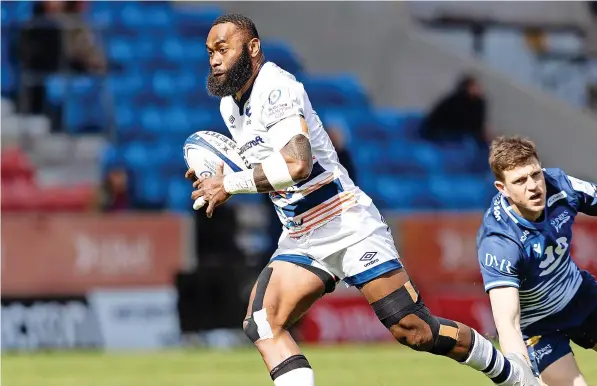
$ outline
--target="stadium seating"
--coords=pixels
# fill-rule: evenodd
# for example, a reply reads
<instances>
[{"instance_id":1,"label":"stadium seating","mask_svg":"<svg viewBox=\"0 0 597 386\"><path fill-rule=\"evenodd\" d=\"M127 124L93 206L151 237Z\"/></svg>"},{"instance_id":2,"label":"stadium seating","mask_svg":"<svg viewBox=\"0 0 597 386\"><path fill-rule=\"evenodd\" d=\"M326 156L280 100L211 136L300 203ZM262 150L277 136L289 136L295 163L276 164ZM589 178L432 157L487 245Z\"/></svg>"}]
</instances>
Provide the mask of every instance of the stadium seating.
<instances>
[{"instance_id":1,"label":"stadium seating","mask_svg":"<svg viewBox=\"0 0 597 386\"><path fill-rule=\"evenodd\" d=\"M105 171L117 164L131 170L135 182L134 195L138 201L158 206L163 205L174 211L189 211L190 184L181 179L185 169L181 148L185 138L195 130L211 130L228 134L219 112L217 99L208 96L204 86L208 68L204 40L214 18L221 13L219 8L209 5L173 5L165 1L149 2L122 1L118 2L91 2L86 17L100 32L107 57L120 68L103 77L55 75L47 79L48 103L63 106L66 130L72 134L84 134L110 130L113 143L106 149L101 167ZM344 130L349 140L348 145L356 164L363 189L375 199L379 206L387 210L430 209L459 209L486 206L485 194L480 195L487 171L486 162L474 145L464 143L441 147L422 140L417 132L424 112L395 109L374 109L366 92L352 74L313 75L306 71L301 59L285 41L263 39L262 46L267 58L293 73L303 82L312 103L326 125L331 124ZM16 23L28 19L30 7L21 4L2 2L2 22ZM14 65L9 62L3 48L2 63L2 94L12 92L17 86ZM243 196L235 202L256 202Z\"/></svg>"}]
</instances>

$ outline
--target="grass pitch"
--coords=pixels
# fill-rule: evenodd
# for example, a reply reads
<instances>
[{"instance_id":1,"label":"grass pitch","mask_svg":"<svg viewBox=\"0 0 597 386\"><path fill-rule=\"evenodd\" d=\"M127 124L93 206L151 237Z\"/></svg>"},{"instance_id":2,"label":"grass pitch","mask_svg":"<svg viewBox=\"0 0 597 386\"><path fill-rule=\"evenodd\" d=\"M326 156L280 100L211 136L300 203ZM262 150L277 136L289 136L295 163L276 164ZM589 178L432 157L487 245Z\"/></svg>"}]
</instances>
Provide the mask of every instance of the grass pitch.
<instances>
[{"instance_id":1,"label":"grass pitch","mask_svg":"<svg viewBox=\"0 0 597 386\"><path fill-rule=\"evenodd\" d=\"M206 386L266 386L272 384L257 351L248 348L225 351L197 350L180 350L151 353L105 353L85 352L22 354L2 354L2 386ZM493 385L490 381L481 374L447 359L412 351L398 345L386 345L305 347L304 351L315 371L317 384L323 386L435 386L472 386ZM590 385L597 384L597 353L576 348L577 359Z\"/></svg>"}]
</instances>

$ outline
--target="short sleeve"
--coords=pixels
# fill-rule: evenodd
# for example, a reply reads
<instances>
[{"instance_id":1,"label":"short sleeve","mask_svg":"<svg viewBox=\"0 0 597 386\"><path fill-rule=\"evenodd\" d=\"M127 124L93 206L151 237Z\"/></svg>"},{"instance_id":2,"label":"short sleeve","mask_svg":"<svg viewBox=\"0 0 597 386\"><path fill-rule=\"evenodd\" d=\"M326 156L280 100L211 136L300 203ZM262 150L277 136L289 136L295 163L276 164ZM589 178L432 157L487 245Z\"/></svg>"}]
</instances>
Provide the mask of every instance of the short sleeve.
<instances>
[{"instance_id":1,"label":"short sleeve","mask_svg":"<svg viewBox=\"0 0 597 386\"><path fill-rule=\"evenodd\" d=\"M519 266L522 259L521 252L519 246L511 240L497 236L490 236L485 238L480 242L478 250L478 261L480 266L486 292L493 288L502 287L512 287L519 288L520 283L519 274Z\"/></svg>"},{"instance_id":2,"label":"short sleeve","mask_svg":"<svg viewBox=\"0 0 597 386\"><path fill-rule=\"evenodd\" d=\"M308 132L304 132L300 118L304 116L304 89L297 87L285 87L271 89L263 99L263 108L261 113L263 126L267 129L269 141L277 152L284 147L293 137L302 133L308 136Z\"/></svg>"},{"instance_id":3,"label":"short sleeve","mask_svg":"<svg viewBox=\"0 0 597 386\"><path fill-rule=\"evenodd\" d=\"M267 129L269 129L277 123L287 118L295 116L304 116L304 91L298 89L298 87L292 87L287 86L279 88L273 88L266 92L263 97L262 116L263 125Z\"/></svg>"},{"instance_id":4,"label":"short sleeve","mask_svg":"<svg viewBox=\"0 0 597 386\"><path fill-rule=\"evenodd\" d=\"M579 179L571 176L565 176L569 182L575 197L578 204L577 210L588 215L597 216L597 184Z\"/></svg>"}]
</instances>

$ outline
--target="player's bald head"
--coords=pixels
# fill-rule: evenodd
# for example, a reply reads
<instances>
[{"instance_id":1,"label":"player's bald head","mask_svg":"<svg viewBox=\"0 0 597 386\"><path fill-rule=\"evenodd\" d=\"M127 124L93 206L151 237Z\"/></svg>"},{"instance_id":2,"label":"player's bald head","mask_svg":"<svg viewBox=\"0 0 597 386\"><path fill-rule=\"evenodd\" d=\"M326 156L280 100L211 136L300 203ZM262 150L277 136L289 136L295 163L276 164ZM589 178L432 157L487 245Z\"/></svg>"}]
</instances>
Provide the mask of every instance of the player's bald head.
<instances>
[{"instance_id":1,"label":"player's bald head","mask_svg":"<svg viewBox=\"0 0 597 386\"><path fill-rule=\"evenodd\" d=\"M244 38L244 42L247 42L253 39L259 39L259 35L257 29L255 25L251 19L243 15L239 14L226 14L215 19L212 25L212 31L215 27L219 29L220 27L223 31L227 26L231 29L226 32L234 34L239 33Z\"/></svg>"}]
</instances>

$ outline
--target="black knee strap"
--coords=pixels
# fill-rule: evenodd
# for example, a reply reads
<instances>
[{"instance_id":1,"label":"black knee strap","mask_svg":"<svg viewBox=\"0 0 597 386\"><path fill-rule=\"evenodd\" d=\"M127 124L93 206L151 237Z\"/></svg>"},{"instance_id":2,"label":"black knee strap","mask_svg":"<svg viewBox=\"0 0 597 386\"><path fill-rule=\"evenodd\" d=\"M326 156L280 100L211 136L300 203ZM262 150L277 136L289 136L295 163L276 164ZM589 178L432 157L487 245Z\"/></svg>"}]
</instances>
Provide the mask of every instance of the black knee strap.
<instances>
[{"instance_id":1,"label":"black knee strap","mask_svg":"<svg viewBox=\"0 0 597 386\"><path fill-rule=\"evenodd\" d=\"M459 333L459 328L457 323L451 320L432 316L436 321L432 330L434 340L434 344L430 353L444 356L448 354L456 345ZM435 332L433 328L437 329Z\"/></svg>"},{"instance_id":2,"label":"black knee strap","mask_svg":"<svg viewBox=\"0 0 597 386\"><path fill-rule=\"evenodd\" d=\"M416 314L421 308L425 308L425 305L420 296L418 291L410 281L395 291L370 305L381 322L388 329L396 324L406 316L414 313Z\"/></svg>"},{"instance_id":3,"label":"black knee strap","mask_svg":"<svg viewBox=\"0 0 597 386\"><path fill-rule=\"evenodd\" d=\"M433 344L429 352L438 355L446 355L453 349L457 341L459 330L458 325L453 321L433 316L422 300L416 287L408 281L404 286L383 298L371 304L372 307L379 319L385 327L389 329L393 326L398 324L405 316L413 314L425 322L430 328L432 334Z\"/></svg>"},{"instance_id":4,"label":"black knee strap","mask_svg":"<svg viewBox=\"0 0 597 386\"><path fill-rule=\"evenodd\" d=\"M270 373L271 379L274 380L279 377L293 370L300 368L311 368L310 364L304 355L300 354L298 355L294 355L288 358L272 369Z\"/></svg>"}]
</instances>

